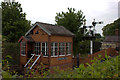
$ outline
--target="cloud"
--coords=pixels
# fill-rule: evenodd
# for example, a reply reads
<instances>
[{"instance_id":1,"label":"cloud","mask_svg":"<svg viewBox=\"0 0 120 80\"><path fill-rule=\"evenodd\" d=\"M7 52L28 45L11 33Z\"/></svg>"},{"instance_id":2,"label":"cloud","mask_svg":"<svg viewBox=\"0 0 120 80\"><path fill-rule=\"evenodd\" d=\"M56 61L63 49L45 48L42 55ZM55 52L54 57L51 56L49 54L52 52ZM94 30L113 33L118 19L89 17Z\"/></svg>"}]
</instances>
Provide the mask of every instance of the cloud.
<instances>
[{"instance_id":1,"label":"cloud","mask_svg":"<svg viewBox=\"0 0 120 80\"><path fill-rule=\"evenodd\" d=\"M25 1L21 0L15 0L18 1L22 4L23 11L27 14L27 19L31 20L32 22L33 23L37 21L46 22L46 23L50 23L54 24L55 22L55 20L56 12L67 11L67 8L70 7L75 8L77 10L82 10L83 12L86 16L87 21L87 25L91 25L91 23L95 17L96 21L102 21L100 20L104 21L104 24L97 28L96 28L98 32L100 32L102 34L101 28L107 24L108 24L115 20L116 18L117 20L118 13L117 15L118 11L117 13L118 1L120 0L23 0Z\"/></svg>"}]
</instances>

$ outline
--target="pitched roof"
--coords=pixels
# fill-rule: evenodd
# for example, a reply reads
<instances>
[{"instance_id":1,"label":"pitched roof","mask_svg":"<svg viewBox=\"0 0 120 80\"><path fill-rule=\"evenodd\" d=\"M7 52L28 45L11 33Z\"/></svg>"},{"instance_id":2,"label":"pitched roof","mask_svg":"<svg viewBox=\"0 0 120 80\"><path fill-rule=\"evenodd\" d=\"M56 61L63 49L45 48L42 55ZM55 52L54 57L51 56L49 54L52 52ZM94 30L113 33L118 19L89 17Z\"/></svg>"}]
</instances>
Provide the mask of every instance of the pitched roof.
<instances>
[{"instance_id":1,"label":"pitched roof","mask_svg":"<svg viewBox=\"0 0 120 80\"><path fill-rule=\"evenodd\" d=\"M106 36L104 42L120 42L120 36Z\"/></svg>"},{"instance_id":2,"label":"pitched roof","mask_svg":"<svg viewBox=\"0 0 120 80\"><path fill-rule=\"evenodd\" d=\"M26 37L29 33L29 32L33 30L37 25L42 29L49 35L55 35L68 36L76 36L74 34L67 29L62 26L59 26L46 23L38 22L37 21L34 25L25 35Z\"/></svg>"},{"instance_id":3,"label":"pitched roof","mask_svg":"<svg viewBox=\"0 0 120 80\"><path fill-rule=\"evenodd\" d=\"M30 42L34 42L33 38L29 36L23 36L26 40Z\"/></svg>"},{"instance_id":4,"label":"pitched roof","mask_svg":"<svg viewBox=\"0 0 120 80\"><path fill-rule=\"evenodd\" d=\"M24 39L29 42L34 42L33 38L29 36L23 36L17 41L20 42Z\"/></svg>"}]
</instances>

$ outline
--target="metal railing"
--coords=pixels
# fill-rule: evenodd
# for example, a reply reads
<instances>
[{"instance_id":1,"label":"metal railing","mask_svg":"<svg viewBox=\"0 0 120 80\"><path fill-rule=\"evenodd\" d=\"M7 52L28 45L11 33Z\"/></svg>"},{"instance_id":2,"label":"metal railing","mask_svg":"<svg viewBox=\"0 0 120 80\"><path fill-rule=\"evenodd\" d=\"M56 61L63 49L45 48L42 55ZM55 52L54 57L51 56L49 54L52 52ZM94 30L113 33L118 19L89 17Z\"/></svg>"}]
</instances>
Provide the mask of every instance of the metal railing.
<instances>
[{"instance_id":1,"label":"metal railing","mask_svg":"<svg viewBox=\"0 0 120 80\"><path fill-rule=\"evenodd\" d=\"M30 68L31 70L32 68L38 60L39 59L41 55L39 55L35 61Z\"/></svg>"},{"instance_id":2,"label":"metal railing","mask_svg":"<svg viewBox=\"0 0 120 80\"><path fill-rule=\"evenodd\" d=\"M34 56L36 54L32 54L32 56L25 65L24 67L26 67L31 60Z\"/></svg>"}]
</instances>

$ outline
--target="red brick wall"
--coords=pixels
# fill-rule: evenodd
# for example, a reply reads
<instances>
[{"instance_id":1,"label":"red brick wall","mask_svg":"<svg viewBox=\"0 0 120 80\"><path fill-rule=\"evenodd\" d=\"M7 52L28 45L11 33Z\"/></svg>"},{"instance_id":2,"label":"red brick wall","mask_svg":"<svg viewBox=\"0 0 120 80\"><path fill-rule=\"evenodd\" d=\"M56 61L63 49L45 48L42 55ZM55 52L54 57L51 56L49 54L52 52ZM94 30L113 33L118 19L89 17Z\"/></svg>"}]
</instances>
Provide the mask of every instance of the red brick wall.
<instances>
[{"instance_id":1,"label":"red brick wall","mask_svg":"<svg viewBox=\"0 0 120 80\"><path fill-rule=\"evenodd\" d=\"M54 35L50 36L45 32L41 29L39 28L41 27L35 26L37 27L33 30L33 34L29 35L35 40L33 41L40 42L51 42L49 43L54 42L71 42L72 43L73 42L72 39L73 41L72 37L62 36L54 36L56 35L52 36ZM44 64L48 64L51 68L55 66L58 66L62 69L68 68L72 68L73 64L72 66L72 55L68 55L70 56L66 56L52 57L48 58L50 57L42 57L41 55L41 62ZM27 56L20 56L20 59L21 65L25 65L27 61ZM29 49L27 51L31 50L31 48L35 48L33 46L28 43L27 49ZM68 58L64 60L58 60L58 58L62 58L64 57ZM35 34L38 30L39 34ZM50 54L50 51L49 52Z\"/></svg>"},{"instance_id":2,"label":"red brick wall","mask_svg":"<svg viewBox=\"0 0 120 80\"><path fill-rule=\"evenodd\" d=\"M87 55L89 56L86 58L80 58L80 64L84 64L87 63L92 64L91 60L95 59L94 58L94 57L98 57L98 55L101 55L103 59L104 57L105 59L105 53L109 56L117 56L118 55L117 51L113 48L108 48L110 49L102 50L100 51L91 55Z\"/></svg>"},{"instance_id":3,"label":"red brick wall","mask_svg":"<svg viewBox=\"0 0 120 80\"><path fill-rule=\"evenodd\" d=\"M72 42L72 37L60 36L51 36L51 42Z\"/></svg>"},{"instance_id":4,"label":"red brick wall","mask_svg":"<svg viewBox=\"0 0 120 80\"><path fill-rule=\"evenodd\" d=\"M39 42L48 42L48 36L46 32L45 32L41 29L39 29L41 28L37 26L33 31L33 35L31 35L34 40L34 41ZM39 34L35 34L38 30Z\"/></svg>"}]
</instances>

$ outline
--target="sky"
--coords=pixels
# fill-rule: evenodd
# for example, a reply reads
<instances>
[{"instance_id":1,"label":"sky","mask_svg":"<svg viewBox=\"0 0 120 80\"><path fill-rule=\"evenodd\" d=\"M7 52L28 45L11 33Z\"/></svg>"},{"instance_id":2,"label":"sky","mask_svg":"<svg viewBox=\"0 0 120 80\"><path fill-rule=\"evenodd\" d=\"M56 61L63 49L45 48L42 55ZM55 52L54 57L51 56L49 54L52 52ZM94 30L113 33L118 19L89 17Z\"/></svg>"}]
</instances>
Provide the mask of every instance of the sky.
<instances>
[{"instance_id":1,"label":"sky","mask_svg":"<svg viewBox=\"0 0 120 80\"><path fill-rule=\"evenodd\" d=\"M102 21L103 21L103 24L96 25L96 29L97 33L98 33L102 34L102 30L103 26L104 26L113 22L113 21L118 19L118 3L120 0L14 0L16 1L20 2L23 9L23 13L24 11L27 15L26 14L27 19L31 21L33 25L36 21L47 23L54 24L55 24L55 19L56 13L64 11L65 12L66 12L68 7L70 8L74 8L77 10L75 11L82 10L83 14L84 14L87 21L86 24L86 26L88 26L92 25L92 22L94 18L97 22Z\"/></svg>"}]
</instances>

